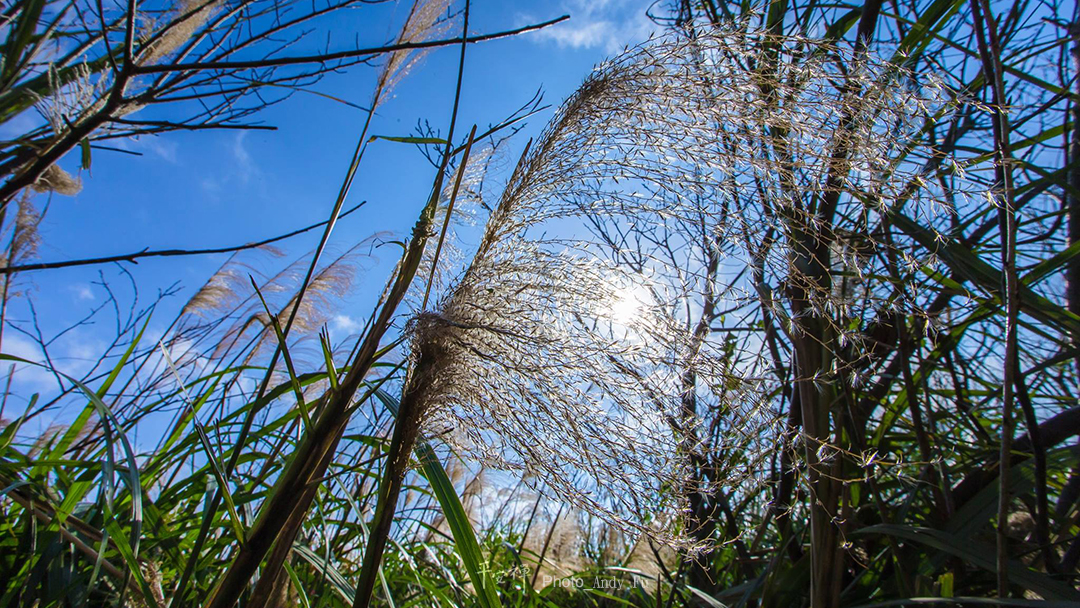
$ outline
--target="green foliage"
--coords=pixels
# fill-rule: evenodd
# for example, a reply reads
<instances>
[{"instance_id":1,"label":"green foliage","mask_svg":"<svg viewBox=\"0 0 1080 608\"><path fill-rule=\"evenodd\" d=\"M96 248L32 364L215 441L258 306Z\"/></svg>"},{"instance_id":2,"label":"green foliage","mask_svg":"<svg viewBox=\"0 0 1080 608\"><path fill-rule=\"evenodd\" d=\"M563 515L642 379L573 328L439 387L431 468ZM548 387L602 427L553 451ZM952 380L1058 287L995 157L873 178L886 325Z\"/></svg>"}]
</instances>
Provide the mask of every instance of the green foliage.
<instances>
[{"instance_id":1,"label":"green foliage","mask_svg":"<svg viewBox=\"0 0 1080 608\"><path fill-rule=\"evenodd\" d=\"M683 269L745 294L727 311L714 302L690 302L686 315L702 315L700 342L713 346L727 373L760 359L751 380L732 374L719 381L683 374L679 422L702 433L679 449L691 472L684 487L667 480L644 504L684 498L685 513L642 513L641 522L659 525L687 515L680 532L712 548L700 554L665 547L585 511L548 512L544 497L506 479L486 481L484 463L460 461L437 434L423 435L424 410L405 412L409 390L428 382L426 359L444 352L398 350L412 338L407 311L416 286L435 283L429 240L452 207L441 198L446 177L466 174L452 131L447 137L361 135L326 236L342 205L367 144L377 139L440 149L441 164L402 261L365 332L344 349L319 335L318 358L307 362L295 340L322 324L311 294L336 294L346 281L350 255L328 263L315 259L301 284L289 283L287 275L239 280L242 258L231 258L172 324L162 344L142 344L150 310L121 327L117 350L88 378L59 377L62 395L6 395L0 424L0 606L202 606L206 602L314 608L367 605L357 580L377 580L373 602L393 607L1073 605L1080 603L1080 410L1076 407L1080 290L1065 279L1080 260L1080 244L1070 216L1080 214L1075 69L1047 68L1079 43L1058 4L993 6L1000 14L988 21L1001 47L989 56L978 51L977 3L929 0L904 5L684 2L674 10L675 35L700 40L712 30L750 34L753 61L738 65L760 84L746 95L764 105L794 102L782 97L799 83L777 81L818 54L833 62L836 88L849 95L848 62L859 31L867 50L905 69L904 87L945 91L944 110L912 109L921 123L911 140L899 141L881 180L899 193L882 209L878 193L845 186L844 145L818 152L829 188L793 182L776 187L799 211L761 213L772 221L746 240L758 253L732 278L706 262ZM124 60L112 50L85 63L42 64L42 48L67 27L62 12L34 0L6 10L0 61L0 123L79 80L89 83ZM79 149L82 168L90 169L96 129L42 128L0 148L0 176L23 176L28 149ZM760 435L730 443L739 391L752 382L765 409L781 421ZM995 131L988 66L999 65L1012 103L1007 165L1016 186L1008 191L1001 179L1002 133ZM784 166L789 133L773 123L743 136L772 142L765 166ZM745 245L688 237L669 248L723 257ZM1018 433L1002 454L1006 381L1017 393ZM156 417L168 418L159 441L138 451L132 437ZM660 221L625 228L639 247L660 233ZM709 219L656 216L674 226L736 223L726 215ZM1006 200L1018 236L1011 246L995 216ZM63 425L32 433L50 408L67 408ZM734 469L757 468L763 483L743 483L720 475ZM928 213L911 202L931 191L942 213ZM1018 336L1015 367L1006 362L1002 336ZM754 36L825 32L815 49L806 38ZM123 42L119 20L102 41ZM676 180L664 185L678 197L691 189ZM543 162L550 150L523 156L523 164ZM1017 268L1002 262L1002 248L1017 255ZM373 555L369 547L380 533L388 542ZM900 171L901 164L920 162L917 172ZM46 168L13 192L27 191ZM5 354L0 361L37 365ZM591 89L573 102L587 106Z\"/></svg>"}]
</instances>

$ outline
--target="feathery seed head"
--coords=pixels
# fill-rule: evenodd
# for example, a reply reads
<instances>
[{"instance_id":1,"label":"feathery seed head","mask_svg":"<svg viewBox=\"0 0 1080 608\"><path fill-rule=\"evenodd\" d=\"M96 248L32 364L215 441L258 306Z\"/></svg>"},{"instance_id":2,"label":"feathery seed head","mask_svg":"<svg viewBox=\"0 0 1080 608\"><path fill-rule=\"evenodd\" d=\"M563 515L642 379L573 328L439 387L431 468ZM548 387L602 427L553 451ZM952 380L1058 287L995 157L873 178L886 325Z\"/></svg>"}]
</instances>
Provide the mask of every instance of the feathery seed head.
<instances>
[{"instance_id":1,"label":"feathery seed head","mask_svg":"<svg viewBox=\"0 0 1080 608\"><path fill-rule=\"evenodd\" d=\"M815 315L845 331L849 343L859 337L847 329L854 299L896 299L864 277L883 274L861 244L891 206L929 208L943 199L933 185L908 186L920 169L919 117L939 108L935 91L906 88L903 70L835 47L794 37L776 38L775 71L745 69L760 58L760 38L720 32L686 40L659 40L631 50L599 68L564 105L510 178L469 264L439 300L436 312L420 316L412 327L413 368L406 389L421 391L430 424L450 432L457 449L494 467L519 471L573 506L619 527L687 548L695 544L683 520L687 488L708 493L713 485L759 484L765 459L777 443L768 397L777 387L761 370L768 365L760 338L726 339L712 328L732 323L719 311L743 308L759 294L743 277L756 273L766 284L785 284L808 294L812 309L801 314L769 304L798 331L797 314ZM837 291L814 265L854 267L856 280ZM706 481L692 472L706 456L719 463ZM806 57L798 47L822 49Z\"/></svg>"}]
</instances>

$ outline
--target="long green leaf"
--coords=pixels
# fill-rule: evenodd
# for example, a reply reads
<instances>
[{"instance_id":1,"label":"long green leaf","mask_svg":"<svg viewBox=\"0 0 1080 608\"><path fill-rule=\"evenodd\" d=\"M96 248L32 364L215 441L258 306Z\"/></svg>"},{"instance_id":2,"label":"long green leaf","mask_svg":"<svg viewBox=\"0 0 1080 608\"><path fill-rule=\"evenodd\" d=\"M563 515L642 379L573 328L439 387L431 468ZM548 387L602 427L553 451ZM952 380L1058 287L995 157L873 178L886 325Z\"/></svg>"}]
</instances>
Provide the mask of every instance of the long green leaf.
<instances>
[{"instance_id":1,"label":"long green leaf","mask_svg":"<svg viewBox=\"0 0 1080 608\"><path fill-rule=\"evenodd\" d=\"M484 561L470 521L452 484L434 450L428 442L420 441L415 450L424 472L443 511L452 533L458 553L464 563L477 594L478 600L483 608L498 608L500 604L494 585Z\"/></svg>"},{"instance_id":2,"label":"long green leaf","mask_svg":"<svg viewBox=\"0 0 1080 608\"><path fill-rule=\"evenodd\" d=\"M853 535L884 534L915 542L960 558L966 562L991 572L997 572L994 549L970 538L955 536L942 531L929 528L894 524L879 524L854 531ZM1045 599L1080 602L1080 592L1073 588L1042 573L1030 569L1021 562L1010 560L1008 567L1008 575L1010 582L1035 592Z\"/></svg>"},{"instance_id":3,"label":"long green leaf","mask_svg":"<svg viewBox=\"0 0 1080 608\"><path fill-rule=\"evenodd\" d=\"M429 442L420 440L414 451L422 466L422 470L443 510L444 516L451 529L457 551L464 564L476 591L478 600L483 608L497 608L501 606L493 581L483 559L472 525L446 472ZM398 409L397 401L383 390L379 389L374 394L396 417Z\"/></svg>"}]
</instances>

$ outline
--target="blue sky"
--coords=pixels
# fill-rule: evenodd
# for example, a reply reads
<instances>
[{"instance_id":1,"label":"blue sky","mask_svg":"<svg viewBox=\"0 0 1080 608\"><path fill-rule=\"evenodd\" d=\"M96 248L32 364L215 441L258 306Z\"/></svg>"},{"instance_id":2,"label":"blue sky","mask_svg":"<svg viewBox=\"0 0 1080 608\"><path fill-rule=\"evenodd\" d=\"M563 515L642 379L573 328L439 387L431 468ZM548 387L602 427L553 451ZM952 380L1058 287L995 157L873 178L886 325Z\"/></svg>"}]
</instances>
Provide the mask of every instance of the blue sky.
<instances>
[{"instance_id":1,"label":"blue sky","mask_svg":"<svg viewBox=\"0 0 1080 608\"><path fill-rule=\"evenodd\" d=\"M200 248L234 245L283 233L325 219L331 208L365 115L359 110L312 95L299 94L260 116L278 131L177 133L127 142L124 146L142 156L95 151L91 172L81 174L84 188L76 197L53 196L41 232L40 261L116 255L148 248ZM475 0L470 29L477 33L500 31L569 14L572 20L536 33L469 46L457 133L499 122L530 99L539 88L552 108L534 117L509 146L511 159L534 136L595 64L659 30L644 14L650 3L631 0L560 0L549 2ZM346 207L366 199L368 206L343 221L335 231L330 249L340 251L378 231L406 234L427 194L435 170L412 145L379 141L369 148ZM106 299L99 271L125 302L131 302L131 282L114 266L94 266L23 274L17 283L33 300L46 337L73 324ZM377 112L371 134L411 136L419 119L445 132L456 73L457 48L432 51ZM160 290L178 283L183 290L165 302L154 318L162 327L225 260L225 255L148 260L126 266L138 288L140 305L149 304ZM104 311L95 322L65 334L52 348L58 369L76 376L98 357L115 331L111 313ZM375 45L392 37L408 6L379 6L334 22L334 35ZM371 298L382 286L397 253L390 248L375 252L379 262L357 284L357 289L330 323L339 335L367 316ZM361 67L324 79L315 90L366 106L378 70ZM52 382L45 372L28 368L16 373L15 392L47 389ZM3 333L3 352L38 359L31 341L8 328ZM315 231L282 244L289 260L314 247L320 235ZM25 298L15 298L8 319L27 327L29 316ZM61 161L70 172L77 172L77 152ZM151 324L151 338L160 335L161 326ZM267 260L266 270L285 262Z\"/></svg>"}]
</instances>

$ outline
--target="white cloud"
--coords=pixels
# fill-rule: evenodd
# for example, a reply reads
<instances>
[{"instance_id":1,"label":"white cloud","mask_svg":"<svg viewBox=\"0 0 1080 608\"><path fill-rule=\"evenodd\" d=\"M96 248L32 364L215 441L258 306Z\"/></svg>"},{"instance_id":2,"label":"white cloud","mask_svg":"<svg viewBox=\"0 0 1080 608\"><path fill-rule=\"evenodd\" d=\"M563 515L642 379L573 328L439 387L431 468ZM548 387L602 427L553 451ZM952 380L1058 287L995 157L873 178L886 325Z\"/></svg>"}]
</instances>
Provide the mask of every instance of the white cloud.
<instances>
[{"instance_id":1,"label":"white cloud","mask_svg":"<svg viewBox=\"0 0 1080 608\"><path fill-rule=\"evenodd\" d=\"M239 131L234 138L231 149L236 165L236 174L242 183L247 183L252 176L256 173L257 168L249 152L246 147L245 142L248 132L246 131Z\"/></svg>"},{"instance_id":2,"label":"white cloud","mask_svg":"<svg viewBox=\"0 0 1080 608\"><path fill-rule=\"evenodd\" d=\"M213 178L206 177L199 179L199 185L206 195L207 195L213 200L217 200L222 191L222 185L220 181Z\"/></svg>"},{"instance_id":3,"label":"white cloud","mask_svg":"<svg viewBox=\"0 0 1080 608\"><path fill-rule=\"evenodd\" d=\"M336 344L344 340L357 335L363 328L364 324L360 321L344 314L337 314L330 319L327 325L328 331L332 344Z\"/></svg>"},{"instance_id":4,"label":"white cloud","mask_svg":"<svg viewBox=\"0 0 1080 608\"><path fill-rule=\"evenodd\" d=\"M21 384L32 392L42 392L58 387L56 377L43 367L22 363L15 363L15 369L13 381ZM2 348L3 353L41 364L44 360L43 354L38 345L32 341L16 334L6 332L3 337ZM4 361L2 371L6 381L6 375L11 363Z\"/></svg>"},{"instance_id":5,"label":"white cloud","mask_svg":"<svg viewBox=\"0 0 1080 608\"><path fill-rule=\"evenodd\" d=\"M362 324L358 321L346 315L339 314L334 316L331 322L331 329L337 332L341 332L346 335L354 333L362 329Z\"/></svg>"},{"instance_id":6,"label":"white cloud","mask_svg":"<svg viewBox=\"0 0 1080 608\"><path fill-rule=\"evenodd\" d=\"M159 363L165 363L161 360L163 347L167 348L169 361L178 369L186 367L200 373L211 365L212 361L204 356L202 352L195 347L195 343L189 339L172 339L167 346L159 339L157 343L157 350L151 354L150 359L155 364L146 368L151 369L160 369ZM167 375L174 377L170 370Z\"/></svg>"},{"instance_id":7,"label":"white cloud","mask_svg":"<svg viewBox=\"0 0 1080 608\"><path fill-rule=\"evenodd\" d=\"M94 368L101 363L101 358L108 347L106 343L82 330L69 331L49 345L49 361L55 370L61 374L76 378L82 378ZM17 363L13 380L18 389L12 392L19 393L41 392L46 393L58 389L56 373L39 365ZM39 364L46 364L46 360L41 348L34 340L13 331L6 331L3 335L0 351ZM0 382L5 380L10 363L0 361ZM69 385L68 381L64 380L64 385Z\"/></svg>"},{"instance_id":8,"label":"white cloud","mask_svg":"<svg viewBox=\"0 0 1080 608\"><path fill-rule=\"evenodd\" d=\"M86 284L76 285L71 287L75 295L76 301L91 301L97 299L90 286Z\"/></svg>"},{"instance_id":9,"label":"white cloud","mask_svg":"<svg viewBox=\"0 0 1080 608\"><path fill-rule=\"evenodd\" d=\"M214 160L197 182L205 197L211 201L217 201L253 187L265 195L266 187L260 166L248 147L248 130L225 134L218 134L221 138L216 143L222 155L219 159L215 154Z\"/></svg>"},{"instance_id":10,"label":"white cloud","mask_svg":"<svg viewBox=\"0 0 1080 608\"><path fill-rule=\"evenodd\" d=\"M568 47L576 49L597 47L601 46L610 47L614 42L615 25L609 21L595 21L590 23L575 24L569 23L564 27L555 27L542 31L538 37L551 40L561 47Z\"/></svg>"},{"instance_id":11,"label":"white cloud","mask_svg":"<svg viewBox=\"0 0 1080 608\"><path fill-rule=\"evenodd\" d=\"M65 359L73 361L71 368L82 369L89 369L90 364L97 362L105 349L104 344L99 340L89 340L87 341L76 339L67 344ZM72 369L71 374L75 375L75 370Z\"/></svg>"},{"instance_id":12,"label":"white cloud","mask_svg":"<svg viewBox=\"0 0 1080 608\"><path fill-rule=\"evenodd\" d=\"M529 36L529 39L541 42L553 42L561 48L582 49L600 49L609 54L617 53L624 48L644 41L651 35L659 32L660 28L647 17L644 4L633 0L561 0L559 9L570 15L570 20L544 29ZM535 18L523 16L522 21L536 22Z\"/></svg>"},{"instance_id":13,"label":"white cloud","mask_svg":"<svg viewBox=\"0 0 1080 608\"><path fill-rule=\"evenodd\" d=\"M179 149L179 144L166 136L156 135L144 135L137 137L112 140L108 143L109 147L145 155L153 155L170 164L180 164L178 153Z\"/></svg>"},{"instance_id":14,"label":"white cloud","mask_svg":"<svg viewBox=\"0 0 1080 608\"><path fill-rule=\"evenodd\" d=\"M148 137L142 139L141 143L148 151L169 163L174 164L178 163L177 153L178 149L178 144L174 141L160 137Z\"/></svg>"}]
</instances>

